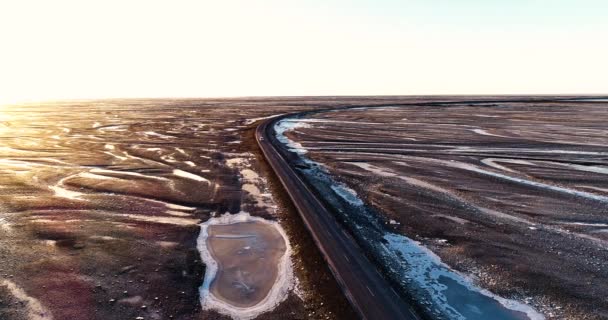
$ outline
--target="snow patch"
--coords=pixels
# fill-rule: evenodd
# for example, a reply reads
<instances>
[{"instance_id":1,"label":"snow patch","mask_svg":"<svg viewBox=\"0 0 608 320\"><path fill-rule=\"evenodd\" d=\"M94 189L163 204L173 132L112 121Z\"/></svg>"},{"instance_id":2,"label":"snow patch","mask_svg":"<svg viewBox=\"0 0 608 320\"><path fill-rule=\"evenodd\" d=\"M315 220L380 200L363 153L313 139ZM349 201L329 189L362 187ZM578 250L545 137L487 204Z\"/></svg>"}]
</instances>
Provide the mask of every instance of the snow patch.
<instances>
[{"instance_id":1,"label":"snow patch","mask_svg":"<svg viewBox=\"0 0 608 320\"><path fill-rule=\"evenodd\" d=\"M284 113L282 114L275 114L268 116L264 117L252 118L248 119L243 123L246 125L250 125L258 121L267 119L274 118L279 116L284 115Z\"/></svg>"},{"instance_id":2,"label":"snow patch","mask_svg":"<svg viewBox=\"0 0 608 320\"><path fill-rule=\"evenodd\" d=\"M306 153L307 151L301 144L293 141L285 136L285 133L300 128L310 128L310 125L304 122L299 119L283 119L275 124L274 129L276 134L276 138L282 143L288 146L290 151L300 154Z\"/></svg>"},{"instance_id":3,"label":"snow patch","mask_svg":"<svg viewBox=\"0 0 608 320\"><path fill-rule=\"evenodd\" d=\"M7 232L11 231L12 229L11 224L5 219L7 218L0 218L0 229L5 230Z\"/></svg>"},{"instance_id":4,"label":"snow patch","mask_svg":"<svg viewBox=\"0 0 608 320\"><path fill-rule=\"evenodd\" d=\"M161 134L153 131L147 131L142 133L147 136L153 136L158 137L164 139L171 139L176 138L173 136Z\"/></svg>"},{"instance_id":5,"label":"snow patch","mask_svg":"<svg viewBox=\"0 0 608 320\"><path fill-rule=\"evenodd\" d=\"M493 134L483 129L472 129L471 131L480 135L490 136L499 137L504 137L504 136Z\"/></svg>"},{"instance_id":6,"label":"snow patch","mask_svg":"<svg viewBox=\"0 0 608 320\"><path fill-rule=\"evenodd\" d=\"M201 176L188 172L178 169L174 169L173 172L174 175L185 178L201 182L205 182L209 183L210 181L207 179Z\"/></svg>"},{"instance_id":7,"label":"snow patch","mask_svg":"<svg viewBox=\"0 0 608 320\"><path fill-rule=\"evenodd\" d=\"M187 206L179 205L171 203L167 203L163 202L167 208L177 210L192 211L196 209L195 207L191 207Z\"/></svg>"},{"instance_id":8,"label":"snow patch","mask_svg":"<svg viewBox=\"0 0 608 320\"><path fill-rule=\"evenodd\" d=\"M429 250L418 243L402 235L386 232L383 238L386 242L380 244L381 254L390 262L389 267L394 273L402 277L402 283L409 283L423 291L432 302L432 306L436 311L453 319L479 318L479 314L487 314L499 313L508 314L520 312L524 314L531 320L541 320L545 317L526 304L513 300L502 298L482 288L476 287L469 278L451 269L441 261L439 257ZM301 144L293 141L285 136L285 132L308 126L302 119L284 119L275 124L276 138L293 152L299 153L304 162L313 162L303 155L306 151ZM365 163L350 163L361 168L385 177L398 177L408 182L438 191L446 191L442 188L411 178L398 176L394 172ZM363 205L363 201L357 197L356 192L340 183L330 185L331 189L348 202L356 206ZM469 170L481 171L486 174L495 174L474 166L465 168ZM466 301L473 301L472 305Z\"/></svg>"},{"instance_id":9,"label":"snow patch","mask_svg":"<svg viewBox=\"0 0 608 320\"><path fill-rule=\"evenodd\" d=\"M54 193L56 197L66 198L72 200L82 200L82 196L86 195L85 194L80 192L72 191L64 188L63 186L66 179L71 178L69 177L65 177L60 180L56 185L50 186L49 187Z\"/></svg>"},{"instance_id":10,"label":"snow patch","mask_svg":"<svg viewBox=\"0 0 608 320\"><path fill-rule=\"evenodd\" d=\"M273 214L277 207L271 194L266 187L266 182L258 173L251 169L249 169L251 165L249 158L240 157L225 160L228 167L238 169L242 179L242 184L241 189L249 194L253 199L258 207L269 209ZM252 158L252 154L247 155Z\"/></svg>"},{"instance_id":11,"label":"snow patch","mask_svg":"<svg viewBox=\"0 0 608 320\"><path fill-rule=\"evenodd\" d=\"M465 292L467 291L480 294L486 297L499 302L501 305L510 310L525 313L530 320L540 320L545 319L543 315L539 313L531 307L523 303L514 300L503 298L494 294L487 290L476 287L470 278L456 272L443 263L439 257L431 251L419 243L399 234L387 233L384 237L388 244L386 246L388 250L394 252L403 259L408 261L409 271L405 276L416 282L418 286L426 290L429 294L435 305L443 309L447 313L455 319L467 319L461 313L467 311L473 313L477 313L481 312L479 308L475 311L469 307L476 307L462 304L450 303L445 292L450 286L457 287L462 287ZM445 278L452 280L446 283Z\"/></svg>"},{"instance_id":12,"label":"snow patch","mask_svg":"<svg viewBox=\"0 0 608 320\"><path fill-rule=\"evenodd\" d=\"M362 206L363 204L362 200L358 198L356 191L350 188L343 184L335 184L331 186L332 190L342 198L351 204L357 206Z\"/></svg>"},{"instance_id":13,"label":"snow patch","mask_svg":"<svg viewBox=\"0 0 608 320\"><path fill-rule=\"evenodd\" d=\"M0 286L5 286L8 290L14 297L22 302L25 308L27 313L30 320L52 320L53 318L52 314L36 299L28 295L23 289L18 286L13 282L8 280L0 280Z\"/></svg>"}]
</instances>

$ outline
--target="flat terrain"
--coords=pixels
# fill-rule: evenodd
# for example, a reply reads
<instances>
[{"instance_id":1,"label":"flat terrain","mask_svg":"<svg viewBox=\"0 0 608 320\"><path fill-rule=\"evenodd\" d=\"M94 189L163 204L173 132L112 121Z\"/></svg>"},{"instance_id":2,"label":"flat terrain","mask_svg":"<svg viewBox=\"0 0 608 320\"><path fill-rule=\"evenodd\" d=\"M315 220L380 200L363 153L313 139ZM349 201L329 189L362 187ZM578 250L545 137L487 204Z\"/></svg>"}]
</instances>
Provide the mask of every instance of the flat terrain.
<instances>
[{"instance_id":1,"label":"flat terrain","mask_svg":"<svg viewBox=\"0 0 608 320\"><path fill-rule=\"evenodd\" d=\"M264 100L260 101L166 100L125 100L54 103L0 108L0 319L63 319L134 319L140 316L146 319L225 319L214 311L200 311L199 292L205 270L196 247L200 224L213 214L234 213L243 211L272 220L280 220L294 245L294 271L299 283L299 294L291 293L285 302L273 311L259 318L304 318L313 313L332 318L351 315L350 308L337 287L312 241L280 192L273 191L273 178L260 160L253 137L254 122L269 115L314 108L301 101Z\"/></svg>"},{"instance_id":2,"label":"flat terrain","mask_svg":"<svg viewBox=\"0 0 608 320\"><path fill-rule=\"evenodd\" d=\"M461 103L352 109L308 114L297 119L298 127L286 135L308 151L307 157L323 165L337 179L352 189L382 217L387 229L420 241L435 252L451 267L476 277L481 285L503 296L526 301L551 318L585 319L608 318L608 305L604 299L608 294L608 130L608 105L600 101L569 101L565 102L507 103Z\"/></svg>"},{"instance_id":3,"label":"flat terrain","mask_svg":"<svg viewBox=\"0 0 608 320\"><path fill-rule=\"evenodd\" d=\"M276 139L277 129L276 120L271 119L258 126L256 133L256 137L266 159L270 164L289 195L321 252L344 293L362 319L388 319L413 320L418 319L417 315L412 311L412 307L403 301L373 264L369 261L364 253L345 228L341 227L328 207L322 204L323 198L316 197L310 187L299 177L292 164L283 157L281 138Z\"/></svg>"},{"instance_id":4,"label":"flat terrain","mask_svg":"<svg viewBox=\"0 0 608 320\"><path fill-rule=\"evenodd\" d=\"M206 269L197 247L199 224L221 214L242 212L278 222L288 235L297 289L272 311L260 315L258 319L350 319L357 318L277 178L263 158L254 138L254 130L266 117L289 113L357 106L385 106L303 114L303 125L287 135L308 150L307 156L324 165L330 174L350 188L379 216L387 230L415 239L434 251L452 268L477 277L480 285L500 295L524 301L553 318L582 319L608 318L608 267L608 195L607 104L600 101L541 102L549 97L297 97L248 99L76 101L0 107L0 319L157 319L228 319L214 310L201 310L199 291ZM485 100L539 100L525 103L478 103Z\"/></svg>"}]
</instances>

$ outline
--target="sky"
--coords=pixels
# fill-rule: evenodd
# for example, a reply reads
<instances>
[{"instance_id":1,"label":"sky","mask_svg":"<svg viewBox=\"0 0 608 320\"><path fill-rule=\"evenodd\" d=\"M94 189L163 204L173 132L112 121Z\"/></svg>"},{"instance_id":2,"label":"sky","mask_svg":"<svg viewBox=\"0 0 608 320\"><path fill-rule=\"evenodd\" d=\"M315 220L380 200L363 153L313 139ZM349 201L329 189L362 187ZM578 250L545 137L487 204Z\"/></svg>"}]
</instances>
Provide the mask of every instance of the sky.
<instances>
[{"instance_id":1,"label":"sky","mask_svg":"<svg viewBox=\"0 0 608 320\"><path fill-rule=\"evenodd\" d=\"M304 1L278 0L159 1L149 0L39 0L0 0L0 103L64 99L154 97L233 97L237 96L479 94L551 94L608 93L608 0L312 0Z\"/></svg>"}]
</instances>

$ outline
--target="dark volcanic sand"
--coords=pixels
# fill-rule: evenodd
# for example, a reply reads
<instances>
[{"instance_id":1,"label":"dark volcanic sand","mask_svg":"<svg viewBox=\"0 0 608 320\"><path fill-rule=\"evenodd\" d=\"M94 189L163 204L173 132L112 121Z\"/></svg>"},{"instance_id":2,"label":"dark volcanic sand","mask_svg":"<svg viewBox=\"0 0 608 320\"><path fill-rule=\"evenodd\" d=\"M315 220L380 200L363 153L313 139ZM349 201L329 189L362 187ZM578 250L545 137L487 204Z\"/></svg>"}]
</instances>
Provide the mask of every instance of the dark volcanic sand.
<instances>
[{"instance_id":1,"label":"dark volcanic sand","mask_svg":"<svg viewBox=\"0 0 608 320\"><path fill-rule=\"evenodd\" d=\"M273 311L258 317L264 319L276 317L302 319L312 312L332 318L352 318L352 312L295 213L277 188L270 196L253 196L253 186L269 194L273 179L257 154L257 146L253 140L253 123L259 117L312 108L314 104L301 100L264 99L260 100L125 100L76 102L4 107L0 112L0 320L24 319L43 313L42 319L48 319L49 312L56 319L134 319L141 316L147 319L219 319L224 317L213 311L200 311L199 292L205 269L196 246L200 222L207 220L211 213L235 213L243 210L265 218L282 220L294 247L294 271L299 280L304 300L293 294ZM261 177L246 178L245 168L257 172ZM260 199L266 204L279 204L278 209L260 205ZM228 160L239 158L237 165Z\"/></svg>"},{"instance_id":2,"label":"dark volcanic sand","mask_svg":"<svg viewBox=\"0 0 608 320\"><path fill-rule=\"evenodd\" d=\"M293 294L273 311L260 315L259 319L351 319L355 317L280 185L261 157L252 135L257 118L294 111L355 105L395 104L422 101L465 99L460 97L361 97L327 98L276 98L213 100L124 100L57 103L4 107L0 111L0 319L45 318L48 311L57 319L185 319L226 319L215 311L200 311L198 291L205 270L196 247L200 223L214 213L247 211L254 215L279 221L288 234L293 252L294 269L305 301ZM519 290L526 294L545 295L570 309L575 302L583 314L605 310L605 276L598 271L606 260L603 252L594 253L586 241L577 252L569 246L581 242L551 235L537 239L538 230L515 232L515 223L497 223L485 216L477 217L450 202L437 201L435 196L390 183L391 178L381 178L344 161L334 161L331 154L313 152L314 156L326 161L349 182L365 182L361 187L369 188L366 199L382 208L387 215L402 222L398 230L409 235L448 239L451 245L432 247L450 264L464 270L476 267L493 276L481 279L492 288L503 288L507 293ZM376 142L402 141L403 135L445 142L446 135L455 144L469 145L448 129L449 125L414 128L404 125L388 138L374 131ZM561 209L536 211L520 206L508 214L525 216L539 223L551 223L559 214L576 222L589 216L592 222L602 221L604 207L599 204L593 214L581 209L581 217ZM556 183L567 183L556 170L563 167L548 163L535 167L495 162L527 174L542 174L544 180L553 172ZM483 185L445 178L462 184L455 189L467 202L487 191ZM585 186L587 192L601 193L600 179L584 173L576 187ZM581 131L548 138L551 145L578 134L585 143L606 142ZM594 126L602 126L603 114L587 115L574 109L569 126L584 119L596 121ZM580 233L602 238L601 227L576 224L564 226ZM549 161L577 157L586 162L606 159L585 154L549 155ZM343 125L328 132L318 131L327 144L339 141ZM593 206L575 197L560 201L574 210ZM370 131L359 126L347 138L365 142ZM374 151L389 168L411 174L403 165L383 160L387 153ZM436 112L437 122L461 121L472 116L464 105L461 119L452 119ZM445 152L440 156L479 159L480 154ZM441 166L436 166L427 178L441 179ZM510 192L496 207L515 203ZM254 197L252 185L273 197ZM260 179L247 180L247 168L259 174ZM579 141L571 149L589 150L603 146L581 146ZM493 193L513 187L501 181ZM526 196L536 196L533 188L525 188ZM423 214L429 209L446 217ZM370 115L360 115L350 120L366 120ZM537 118L536 124L544 125L549 119ZM555 135L564 129L546 127ZM569 257L576 254L582 255L579 263ZM535 204L551 207L552 200ZM422 149L432 142L421 140ZM277 203L277 211L265 205ZM550 114L561 119L571 115ZM230 164L232 158L246 159ZM470 174L459 177L473 180ZM440 158L435 153L425 157ZM503 144L492 140L489 145Z\"/></svg>"},{"instance_id":3,"label":"dark volcanic sand","mask_svg":"<svg viewBox=\"0 0 608 320\"><path fill-rule=\"evenodd\" d=\"M559 103L512 103L460 104L348 110L311 114L304 117L305 126L287 134L309 151L308 157L327 166L332 174L357 192L361 198L381 212L389 228L421 241L455 269L478 276L481 285L503 296L528 301L552 319L608 319L608 165L608 103L572 101Z\"/></svg>"}]
</instances>

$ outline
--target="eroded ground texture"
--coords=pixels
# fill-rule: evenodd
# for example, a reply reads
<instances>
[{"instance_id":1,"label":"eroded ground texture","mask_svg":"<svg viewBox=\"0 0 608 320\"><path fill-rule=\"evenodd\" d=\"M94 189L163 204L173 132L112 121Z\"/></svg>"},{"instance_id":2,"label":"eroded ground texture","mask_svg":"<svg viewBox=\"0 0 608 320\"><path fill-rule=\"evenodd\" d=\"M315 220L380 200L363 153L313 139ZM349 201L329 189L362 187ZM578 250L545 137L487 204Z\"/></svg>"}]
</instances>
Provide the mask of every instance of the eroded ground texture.
<instances>
[{"instance_id":1,"label":"eroded ground texture","mask_svg":"<svg viewBox=\"0 0 608 320\"><path fill-rule=\"evenodd\" d=\"M0 319L229 319L217 310L202 310L199 293L206 269L196 245L202 223L213 217L243 212L279 223L287 234L292 251L291 260L296 283L285 300L269 312L259 314L259 319L351 319L355 318L300 219L262 158L252 136L256 123L268 116L304 110L316 110L355 105L402 105L395 108L347 110L306 115L304 123L286 133L310 151L306 155L321 164L346 187L336 189L357 205L370 204L392 235L385 236L389 242L398 234L420 241L440 256L452 268L478 277L478 284L502 296L527 302L550 317L576 319L608 317L607 245L608 238L607 131L606 102L449 104L415 105L435 101L506 99L486 97L381 98L328 98L211 100L119 100L37 104L0 107ZM354 189L360 198L342 191Z\"/></svg>"},{"instance_id":2,"label":"eroded ground texture","mask_svg":"<svg viewBox=\"0 0 608 320\"><path fill-rule=\"evenodd\" d=\"M223 319L227 317L212 310L201 310L199 291L206 270L196 246L200 223L215 215L243 212L280 222L289 235L293 248L292 262L298 284L283 303L258 318L302 319L309 316L327 318L350 318L352 313L296 214L273 188L273 179L260 160L253 138L254 123L267 116L311 108L315 103L266 99L257 101L229 100L139 100L54 103L4 107L0 108L0 319L146 319Z\"/></svg>"},{"instance_id":3,"label":"eroded ground texture","mask_svg":"<svg viewBox=\"0 0 608 320\"><path fill-rule=\"evenodd\" d=\"M286 135L297 144L291 146L312 160L325 166L325 170L348 187L334 190L354 206L361 199L374 208L389 231L420 241L454 269L477 278L476 283L502 296L529 303L550 319L608 319L608 161L608 103L600 101L569 101L549 103L464 103L353 109L309 114L292 122Z\"/></svg>"}]
</instances>

